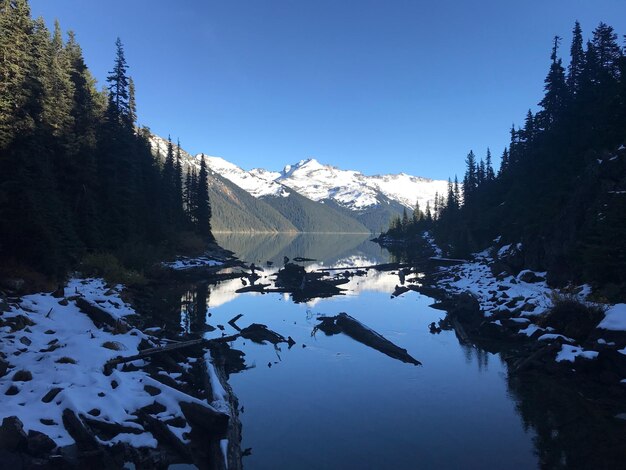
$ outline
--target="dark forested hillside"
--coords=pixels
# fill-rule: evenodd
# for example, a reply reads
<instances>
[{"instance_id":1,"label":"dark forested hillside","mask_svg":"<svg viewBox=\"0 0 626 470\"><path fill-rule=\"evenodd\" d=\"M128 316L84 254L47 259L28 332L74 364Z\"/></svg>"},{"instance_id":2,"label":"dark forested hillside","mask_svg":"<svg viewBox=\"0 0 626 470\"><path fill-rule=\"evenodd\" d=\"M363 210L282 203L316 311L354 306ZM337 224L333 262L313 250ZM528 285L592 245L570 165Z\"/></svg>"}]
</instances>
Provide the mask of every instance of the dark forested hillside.
<instances>
[{"instance_id":1,"label":"dark forested hillside","mask_svg":"<svg viewBox=\"0 0 626 470\"><path fill-rule=\"evenodd\" d=\"M344 214L329 205L323 204L309 199L290 189L286 189L289 195L287 197L277 196L266 196L262 200L271 206L292 222L300 232L334 233L367 233L369 230L349 214Z\"/></svg>"},{"instance_id":2,"label":"dark forested hillside","mask_svg":"<svg viewBox=\"0 0 626 470\"><path fill-rule=\"evenodd\" d=\"M191 189L182 187L175 156L168 155L165 164L159 165L152 156L148 139L149 131L136 128L135 87L129 74L122 44L118 39L105 90L99 91L84 61L80 47L71 31L65 39L57 22L52 33L41 19L32 20L27 0L0 0L0 262L5 270L27 267L46 274L59 276L78 263L86 254L108 252L127 264L141 264L142 253L147 257L169 252L182 245L197 244L189 239L211 240L209 192L199 174ZM183 189L190 197L183 205Z\"/></svg>"},{"instance_id":3,"label":"dark forested hillside","mask_svg":"<svg viewBox=\"0 0 626 470\"><path fill-rule=\"evenodd\" d=\"M501 236L501 243L522 242L525 264L530 268L548 270L552 281L559 283L576 280L620 284L626 283L626 151L623 145L626 139L626 58L613 28L601 22L585 43L580 25L576 22L570 47L570 62L566 69L560 57L561 39L555 36L544 86L545 95L536 114L529 109L523 127L512 127L510 145L503 151L501 167L497 175L493 171L489 151L479 162L472 151L466 158L467 169L462 185L451 184L447 196L438 200L433 223L419 222L422 228L430 226L440 243L458 257L482 249ZM395 221L395 232L403 232L402 221Z\"/></svg>"}]
</instances>

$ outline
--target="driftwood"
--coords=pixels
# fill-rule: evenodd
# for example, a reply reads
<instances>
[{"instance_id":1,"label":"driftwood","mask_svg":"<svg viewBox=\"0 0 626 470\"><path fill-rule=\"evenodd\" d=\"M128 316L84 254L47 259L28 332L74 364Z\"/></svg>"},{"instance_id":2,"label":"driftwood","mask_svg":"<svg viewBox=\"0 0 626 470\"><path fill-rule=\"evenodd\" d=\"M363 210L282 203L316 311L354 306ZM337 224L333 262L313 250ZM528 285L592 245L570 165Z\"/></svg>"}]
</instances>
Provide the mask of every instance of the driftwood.
<instances>
[{"instance_id":1,"label":"driftwood","mask_svg":"<svg viewBox=\"0 0 626 470\"><path fill-rule=\"evenodd\" d=\"M321 268L316 271L321 272L345 271L349 270L358 270L375 269L381 271L388 271L396 269L411 267L413 266L412 264L400 263L383 263L385 264L372 265L351 267L333 268Z\"/></svg>"},{"instance_id":2,"label":"driftwood","mask_svg":"<svg viewBox=\"0 0 626 470\"><path fill-rule=\"evenodd\" d=\"M240 319L243 315L244 314L238 314L230 320L229 319L228 324L238 331L241 331L241 329L237 324L236 326L236 321Z\"/></svg>"},{"instance_id":3,"label":"driftwood","mask_svg":"<svg viewBox=\"0 0 626 470\"><path fill-rule=\"evenodd\" d=\"M157 354L164 353L193 346L211 346L211 344L235 341L240 335L236 334L219 338L207 339L202 338L179 343L169 344L165 346L146 349L137 354L132 356L122 357L122 356L111 359L105 364L105 368L110 368L116 365L146 358Z\"/></svg>"},{"instance_id":4,"label":"driftwood","mask_svg":"<svg viewBox=\"0 0 626 470\"><path fill-rule=\"evenodd\" d=\"M282 342L289 342L283 336L267 328L267 325L254 323L241 330L240 334L243 338L248 339L256 343L263 344L265 340L275 345Z\"/></svg>"},{"instance_id":5,"label":"driftwood","mask_svg":"<svg viewBox=\"0 0 626 470\"><path fill-rule=\"evenodd\" d=\"M257 292L261 292L261 293L265 292L265 288L269 287L271 285L269 284L251 284L251 285L240 288L235 291L236 293Z\"/></svg>"},{"instance_id":6,"label":"driftwood","mask_svg":"<svg viewBox=\"0 0 626 470\"><path fill-rule=\"evenodd\" d=\"M416 365L421 365L421 362L410 356L406 350L401 348L385 338L381 335L345 313L341 313L333 317L320 317L320 323L315 327L314 332L319 329L328 335L343 333L355 340L380 352L388 356L406 363L410 363Z\"/></svg>"}]
</instances>

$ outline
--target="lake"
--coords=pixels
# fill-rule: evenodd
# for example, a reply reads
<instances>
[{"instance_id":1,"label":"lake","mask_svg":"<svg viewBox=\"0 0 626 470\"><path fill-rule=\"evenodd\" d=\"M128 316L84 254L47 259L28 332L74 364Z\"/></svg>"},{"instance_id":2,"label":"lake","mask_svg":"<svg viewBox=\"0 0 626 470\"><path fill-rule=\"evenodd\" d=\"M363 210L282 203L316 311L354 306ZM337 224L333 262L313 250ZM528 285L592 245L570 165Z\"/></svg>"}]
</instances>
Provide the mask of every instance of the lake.
<instances>
[{"instance_id":1,"label":"lake","mask_svg":"<svg viewBox=\"0 0 626 470\"><path fill-rule=\"evenodd\" d=\"M520 398L509 389L506 366L499 356L459 342L453 330L431 335L428 325L441 319L445 313L430 307L432 300L413 291L392 299L390 294L400 282L397 273L368 271L368 275L354 277L345 286L345 295L295 304L287 294L235 293L243 284L238 278L208 287L206 322L212 325L224 325L226 334L235 331L226 323L238 314L244 315L236 322L240 327L259 322L297 343L291 348L255 344L240 337L231 346L244 352L248 369L230 376L230 383L241 404L242 447L252 453L244 459L244 467L252 469L323 469L508 468L538 468L538 460L533 443L535 434L531 427L525 426L519 412ZM233 251L243 260L265 268L258 282L268 282L272 272L282 265L284 256L313 258L317 261L303 263L307 269L367 265L390 262L390 254L363 235L259 235L221 234L217 239L222 246ZM347 313L402 348L423 364L416 366L395 360L342 334L330 336L314 331L318 317L335 315L341 312ZM205 334L209 337L219 336L220 329Z\"/></svg>"}]
</instances>

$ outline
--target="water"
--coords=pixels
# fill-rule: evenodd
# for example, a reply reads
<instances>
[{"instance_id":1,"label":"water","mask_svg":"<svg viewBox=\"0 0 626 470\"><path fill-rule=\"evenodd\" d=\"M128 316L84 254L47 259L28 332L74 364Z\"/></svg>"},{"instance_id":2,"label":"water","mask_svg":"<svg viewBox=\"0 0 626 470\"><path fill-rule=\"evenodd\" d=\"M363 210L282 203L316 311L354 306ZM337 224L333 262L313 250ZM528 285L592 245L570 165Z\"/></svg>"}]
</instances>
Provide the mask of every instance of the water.
<instances>
[{"instance_id":1,"label":"water","mask_svg":"<svg viewBox=\"0 0 626 470\"><path fill-rule=\"evenodd\" d=\"M524 424L519 414L520 398L510 392L505 366L498 355L460 344L452 330L432 335L427 326L443 317L443 312L429 308L432 300L412 291L398 298L389 298L399 280L396 274L370 271L367 276L351 278L346 295L297 304L284 294L236 294L235 290L242 286L240 278L208 288L206 321L213 326L224 325L228 334L233 332L227 322L237 314L244 314L236 323L242 328L256 321L297 342L292 348L255 344L239 338L232 346L245 352L249 369L231 376L230 382L240 401L243 439L242 448L251 448L251 455L244 459L245 469L314 469L517 468L538 468L533 427ZM230 235L219 238L221 245L232 250L243 259L260 265L268 260L281 265L283 256L316 258L306 268L375 264L389 261L389 254L362 236L333 235L253 236ZM334 315L346 312L407 351L424 365L415 366L397 361L343 335L326 336L322 331L312 335L319 315ZM220 330L205 334L216 337Z\"/></svg>"}]
</instances>

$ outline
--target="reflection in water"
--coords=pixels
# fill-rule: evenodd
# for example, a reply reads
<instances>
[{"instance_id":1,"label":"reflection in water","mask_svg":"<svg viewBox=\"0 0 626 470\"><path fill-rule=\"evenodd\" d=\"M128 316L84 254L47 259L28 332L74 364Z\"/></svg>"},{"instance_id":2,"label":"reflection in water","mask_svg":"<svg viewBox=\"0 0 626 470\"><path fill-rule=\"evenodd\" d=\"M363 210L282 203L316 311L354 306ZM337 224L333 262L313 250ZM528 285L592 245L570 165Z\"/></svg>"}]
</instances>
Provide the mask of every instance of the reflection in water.
<instances>
[{"instance_id":1,"label":"reflection in water","mask_svg":"<svg viewBox=\"0 0 626 470\"><path fill-rule=\"evenodd\" d=\"M252 447L252 455L243 460L247 468L398 468L624 468L626 435L623 422L611 417L617 413L591 393L592 401L576 387L544 375L525 377L508 376L507 367L500 354L493 354L471 344L460 344L452 330L430 335L428 325L439 320L445 313L429 308L430 300L412 291L392 300L389 294L402 281L397 274L370 270L366 276L351 276L345 296L295 304L285 295L234 292L243 286L240 278L209 285L205 283L177 287L154 295L162 315L176 313L177 325L185 333L209 331L207 324L224 326L230 335L228 320L241 313L238 323L242 328L256 322L266 324L269 328L296 341L294 348L255 345L240 339L231 345L244 352L247 366L257 366L231 376L231 383L242 407L243 448ZM315 262L305 263L308 270L334 266L349 267L389 262L389 254L362 237L322 236L268 236L230 235L223 246L237 252L243 260L265 267L258 282L270 282L271 275L283 265L282 256L316 258ZM397 362L342 335L310 335L320 315L335 315L343 310L404 349L424 364L421 368ZM205 334L211 337L223 334L218 330ZM241 246L247 254L243 255L234 247ZM266 260L274 261L272 268L265 265Z\"/></svg>"},{"instance_id":2,"label":"reflection in water","mask_svg":"<svg viewBox=\"0 0 626 470\"><path fill-rule=\"evenodd\" d=\"M246 234L220 233L215 235L220 246L235 252L240 259L264 266L267 261L282 266L284 255L292 260L297 257L311 258L323 262L327 265L333 264L339 259L354 256L362 256L381 263L389 259L389 252L368 240L373 236L369 234L287 234L283 233L275 234Z\"/></svg>"},{"instance_id":3,"label":"reflection in water","mask_svg":"<svg viewBox=\"0 0 626 470\"><path fill-rule=\"evenodd\" d=\"M180 323L182 332L186 334L201 333L208 329L207 316L209 301L209 287L207 283L198 283L191 289L185 291L180 298Z\"/></svg>"},{"instance_id":4,"label":"reflection in water","mask_svg":"<svg viewBox=\"0 0 626 470\"><path fill-rule=\"evenodd\" d=\"M509 390L517 401L517 408L526 428L532 428L536 436L534 442L541 468L550 469L612 469L625 468L626 456L626 426L623 420L615 419L615 414L626 409L626 405L621 409L613 409L608 398L612 396L611 385L604 386L599 384L591 388L567 380L540 374L529 375L520 378L514 375L508 377Z\"/></svg>"}]
</instances>

